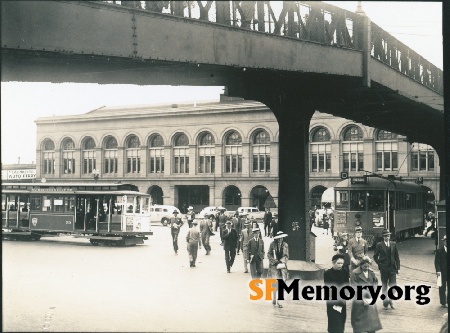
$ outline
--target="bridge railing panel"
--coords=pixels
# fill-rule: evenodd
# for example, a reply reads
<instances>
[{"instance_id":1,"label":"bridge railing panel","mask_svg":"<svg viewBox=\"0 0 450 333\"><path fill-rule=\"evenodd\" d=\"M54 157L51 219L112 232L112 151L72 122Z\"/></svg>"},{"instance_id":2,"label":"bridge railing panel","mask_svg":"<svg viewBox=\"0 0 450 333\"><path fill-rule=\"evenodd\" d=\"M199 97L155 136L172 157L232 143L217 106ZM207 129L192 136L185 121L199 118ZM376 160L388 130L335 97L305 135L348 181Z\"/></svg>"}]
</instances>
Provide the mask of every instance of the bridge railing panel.
<instances>
[{"instance_id":1,"label":"bridge railing panel","mask_svg":"<svg viewBox=\"0 0 450 333\"><path fill-rule=\"evenodd\" d=\"M364 30L364 16L343 9L320 1L102 1L112 4L138 9L225 25L249 30L332 46L363 50ZM443 72L424 58L374 23L371 23L371 56L398 71L437 92L443 94Z\"/></svg>"},{"instance_id":2,"label":"bridge railing panel","mask_svg":"<svg viewBox=\"0 0 450 333\"><path fill-rule=\"evenodd\" d=\"M409 47L400 41L374 23L371 23L371 56L404 74L418 82L443 95L443 72L438 68Z\"/></svg>"},{"instance_id":3,"label":"bridge railing panel","mask_svg":"<svg viewBox=\"0 0 450 333\"><path fill-rule=\"evenodd\" d=\"M294 38L304 41L310 41L332 46L361 49L359 34L361 22L360 16L335 6L316 1L301 2L297 1L103 1L107 3L138 9L142 9L162 14L166 14L215 23L276 35Z\"/></svg>"}]
</instances>

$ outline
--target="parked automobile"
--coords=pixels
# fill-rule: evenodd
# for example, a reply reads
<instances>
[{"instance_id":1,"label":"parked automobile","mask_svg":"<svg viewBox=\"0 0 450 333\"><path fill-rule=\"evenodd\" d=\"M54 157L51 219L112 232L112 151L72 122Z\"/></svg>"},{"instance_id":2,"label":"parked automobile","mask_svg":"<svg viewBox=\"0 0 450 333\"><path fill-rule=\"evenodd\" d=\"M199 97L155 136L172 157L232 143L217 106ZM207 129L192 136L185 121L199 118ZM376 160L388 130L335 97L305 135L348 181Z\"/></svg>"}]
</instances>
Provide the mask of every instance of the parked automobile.
<instances>
[{"instance_id":1,"label":"parked automobile","mask_svg":"<svg viewBox=\"0 0 450 333\"><path fill-rule=\"evenodd\" d=\"M227 211L225 207L219 206L208 206L204 208L203 208L197 216L199 218L210 218L210 216L216 216L217 212L220 210L225 212L226 214L227 212Z\"/></svg>"},{"instance_id":2,"label":"parked automobile","mask_svg":"<svg viewBox=\"0 0 450 333\"><path fill-rule=\"evenodd\" d=\"M254 207L240 207L236 210L240 213L238 214L245 213L246 213L248 218L250 219L263 220L264 218L265 211L260 211L258 208Z\"/></svg>"},{"instance_id":3,"label":"parked automobile","mask_svg":"<svg viewBox=\"0 0 450 333\"><path fill-rule=\"evenodd\" d=\"M165 226L167 226L170 218L174 216L173 212L178 210L178 217L183 218L182 214L181 214L179 209L177 207L169 205L159 205L157 204L150 207L150 218L151 222L159 222L163 224Z\"/></svg>"},{"instance_id":4,"label":"parked automobile","mask_svg":"<svg viewBox=\"0 0 450 333\"><path fill-rule=\"evenodd\" d=\"M328 216L331 213L333 213L333 209L329 208L325 209L316 209L315 214L314 226L319 227L323 225L323 216L325 212Z\"/></svg>"}]
</instances>

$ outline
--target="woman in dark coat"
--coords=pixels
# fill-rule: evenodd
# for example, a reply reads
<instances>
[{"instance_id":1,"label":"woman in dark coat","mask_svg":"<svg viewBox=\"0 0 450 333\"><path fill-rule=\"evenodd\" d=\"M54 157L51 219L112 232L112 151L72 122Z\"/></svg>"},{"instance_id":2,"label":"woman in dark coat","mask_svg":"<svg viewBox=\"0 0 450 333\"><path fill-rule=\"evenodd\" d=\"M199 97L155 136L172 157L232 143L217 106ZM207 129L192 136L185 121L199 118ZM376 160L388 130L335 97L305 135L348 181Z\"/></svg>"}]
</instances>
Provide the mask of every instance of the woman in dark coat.
<instances>
[{"instance_id":1,"label":"woman in dark coat","mask_svg":"<svg viewBox=\"0 0 450 333\"><path fill-rule=\"evenodd\" d=\"M376 303L370 306L371 301L370 294L367 290L363 290L363 300L357 300L356 297L353 299L351 313L351 324L355 333L366 332L371 333L383 329L379 319ZM350 281L351 285L356 287L357 286L371 285L376 286L378 285L378 281L373 271L369 268L370 262L370 258L365 258L361 260L359 267L351 272Z\"/></svg>"}]
</instances>

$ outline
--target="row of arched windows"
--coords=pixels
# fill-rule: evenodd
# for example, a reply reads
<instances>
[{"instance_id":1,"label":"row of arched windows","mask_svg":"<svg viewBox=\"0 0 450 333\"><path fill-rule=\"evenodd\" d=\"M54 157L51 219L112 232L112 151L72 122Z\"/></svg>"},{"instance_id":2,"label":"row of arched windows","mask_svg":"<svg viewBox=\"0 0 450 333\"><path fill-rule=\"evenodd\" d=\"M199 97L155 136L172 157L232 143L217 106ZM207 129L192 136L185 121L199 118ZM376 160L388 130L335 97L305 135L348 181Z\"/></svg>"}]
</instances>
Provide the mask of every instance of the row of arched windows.
<instances>
[{"instance_id":1,"label":"row of arched windows","mask_svg":"<svg viewBox=\"0 0 450 333\"><path fill-rule=\"evenodd\" d=\"M270 172L270 135L265 129L258 129L251 137L252 146L253 172ZM237 173L242 172L242 136L236 131L230 131L224 138L225 153L224 160L224 173ZM204 132L199 135L197 148L198 164L198 173L215 173L215 141L213 135L209 132ZM173 167L173 173L189 173L189 149L189 140L186 134L180 132L174 136L172 149ZM151 135L148 141L148 173L164 173L164 139L160 134ZM125 159L124 163L125 173L141 173L141 146L139 138L132 134L125 139ZM113 174L118 172L118 143L116 137L108 136L103 141L103 174ZM82 174L88 174L96 170L97 164L95 152L96 145L94 140L90 137L86 137L81 143L82 157ZM62 164L62 174L74 174L76 169L75 156L75 144L71 138L67 138L62 141L61 148ZM55 143L50 139L45 139L42 145L42 173L47 174L55 174Z\"/></svg>"},{"instance_id":2,"label":"row of arched windows","mask_svg":"<svg viewBox=\"0 0 450 333\"><path fill-rule=\"evenodd\" d=\"M342 141L362 141L364 136L363 137L363 132L360 127L355 125L350 126L346 127L342 134ZM311 136L311 142L326 142L331 141L331 136L329 131L324 127L320 126L313 129ZM390 140L397 140L399 135L383 130L378 130L376 133L375 138L377 141Z\"/></svg>"},{"instance_id":3,"label":"row of arched windows","mask_svg":"<svg viewBox=\"0 0 450 333\"><path fill-rule=\"evenodd\" d=\"M346 172L355 171L364 171L364 160L363 131L358 125L350 125L343 130L342 135L342 171ZM327 172L331 171L331 136L329 130L321 126L314 129L311 134L310 153L310 172ZM384 130L380 130L375 133L376 171L391 171L398 170L398 135Z\"/></svg>"},{"instance_id":4,"label":"row of arched windows","mask_svg":"<svg viewBox=\"0 0 450 333\"><path fill-rule=\"evenodd\" d=\"M216 149L214 137L210 132L203 132L198 136L196 148L189 147L189 137L183 133L176 134L173 139L171 149L172 168L171 172L175 174L187 174L191 165L189 158L193 155L197 160L196 166L198 174L210 174L215 173L216 165ZM364 157L363 130L358 125L349 125L342 133L341 149L342 160L341 171L364 171ZM329 130L322 125L311 130L310 155L310 172L331 172L331 136ZM384 130L377 130L375 134L375 171L393 171L398 170L398 135ZM265 129L258 129L251 137L250 159L251 171L260 173L270 172L270 135ZM223 149L223 173L242 173L242 161L243 157L242 138L238 132L233 130L227 133L224 138ZM165 141L159 133L148 138L147 173L163 173L165 169ZM132 134L125 139L125 154L123 162L124 172L128 174L134 174L141 173L141 157L142 152L140 140L136 135ZM103 160L101 174L117 174L119 159L117 138L108 135L103 142L102 158ZM434 150L428 146L416 144L412 146L411 156L411 171L434 171ZM82 174L91 174L97 167L96 144L92 137L86 137L81 144L82 155L80 164ZM77 165L75 157L75 143L71 138L67 138L62 141L61 148L61 172L66 175L75 173ZM45 139L42 145L42 174L55 174L55 143L50 139ZM196 149L195 154L190 153L190 149Z\"/></svg>"}]
</instances>

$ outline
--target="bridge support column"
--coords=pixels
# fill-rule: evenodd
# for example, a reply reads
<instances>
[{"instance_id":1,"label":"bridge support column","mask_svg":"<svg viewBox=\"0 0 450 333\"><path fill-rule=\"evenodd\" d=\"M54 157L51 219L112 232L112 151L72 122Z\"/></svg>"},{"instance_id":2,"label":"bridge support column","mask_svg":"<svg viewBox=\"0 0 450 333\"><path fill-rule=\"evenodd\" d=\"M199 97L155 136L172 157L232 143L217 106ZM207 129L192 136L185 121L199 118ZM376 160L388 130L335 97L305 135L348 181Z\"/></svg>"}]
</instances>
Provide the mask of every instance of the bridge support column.
<instances>
[{"instance_id":1,"label":"bridge support column","mask_svg":"<svg viewBox=\"0 0 450 333\"><path fill-rule=\"evenodd\" d=\"M281 229L289 235L287 241L289 245L290 259L309 261L311 257L310 248L310 231L306 214L308 212L309 194L309 166L308 150L309 124L314 110L302 110L302 105L295 103L288 103L280 108L285 110L277 110L280 134L279 139L279 221Z\"/></svg>"},{"instance_id":2,"label":"bridge support column","mask_svg":"<svg viewBox=\"0 0 450 333\"><path fill-rule=\"evenodd\" d=\"M309 81L291 80L282 76L274 80L260 77L256 77L244 83L243 87L235 86L229 87L228 92L232 96L241 96L247 99L259 101L267 105L272 111L277 119L279 126L279 170L278 217L279 229L288 234L286 241L289 246L289 269L290 277L304 279L323 279L323 269L311 261L310 231L308 214L309 210L309 124L315 109L311 102L310 90L303 88L311 86ZM267 259L263 266L267 269L268 265Z\"/></svg>"}]
</instances>

